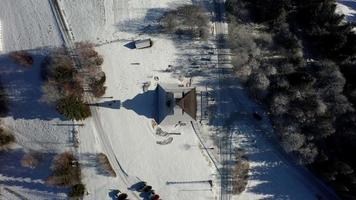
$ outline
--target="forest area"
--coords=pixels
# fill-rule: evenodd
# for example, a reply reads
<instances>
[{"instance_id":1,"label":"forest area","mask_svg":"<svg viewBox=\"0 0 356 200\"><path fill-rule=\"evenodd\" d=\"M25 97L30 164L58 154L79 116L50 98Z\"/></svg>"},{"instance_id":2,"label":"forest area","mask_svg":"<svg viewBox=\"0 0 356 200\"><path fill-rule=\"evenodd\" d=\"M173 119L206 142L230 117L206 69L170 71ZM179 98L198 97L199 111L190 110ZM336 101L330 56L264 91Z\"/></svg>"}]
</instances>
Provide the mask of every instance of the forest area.
<instances>
[{"instance_id":1,"label":"forest area","mask_svg":"<svg viewBox=\"0 0 356 200\"><path fill-rule=\"evenodd\" d=\"M356 158L354 154L356 150L356 82L354 78L356 74L356 34L352 30L356 25L345 21L343 16L335 13L336 5L335 0L227 0L226 7L228 13L229 31L228 41L233 54L233 63L235 71L241 82L245 84L253 98L267 106L269 110L269 114L281 142L281 146L300 164L309 168L335 190L342 199L356 199Z\"/></svg>"}]
</instances>

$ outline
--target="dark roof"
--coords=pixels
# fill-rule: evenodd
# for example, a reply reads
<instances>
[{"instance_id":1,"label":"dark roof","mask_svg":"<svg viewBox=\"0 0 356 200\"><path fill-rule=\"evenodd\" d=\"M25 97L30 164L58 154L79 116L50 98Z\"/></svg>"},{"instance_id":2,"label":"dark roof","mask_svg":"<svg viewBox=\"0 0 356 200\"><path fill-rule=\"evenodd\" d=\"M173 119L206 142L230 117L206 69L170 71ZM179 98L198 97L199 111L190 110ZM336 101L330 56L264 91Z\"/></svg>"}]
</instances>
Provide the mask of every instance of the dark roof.
<instances>
[{"instance_id":1,"label":"dark roof","mask_svg":"<svg viewBox=\"0 0 356 200\"><path fill-rule=\"evenodd\" d=\"M178 106L182 108L183 112L187 113L190 116L195 120L196 120L197 108L196 90L194 87L193 89L188 92L189 93L184 94L184 95L177 103Z\"/></svg>"}]
</instances>

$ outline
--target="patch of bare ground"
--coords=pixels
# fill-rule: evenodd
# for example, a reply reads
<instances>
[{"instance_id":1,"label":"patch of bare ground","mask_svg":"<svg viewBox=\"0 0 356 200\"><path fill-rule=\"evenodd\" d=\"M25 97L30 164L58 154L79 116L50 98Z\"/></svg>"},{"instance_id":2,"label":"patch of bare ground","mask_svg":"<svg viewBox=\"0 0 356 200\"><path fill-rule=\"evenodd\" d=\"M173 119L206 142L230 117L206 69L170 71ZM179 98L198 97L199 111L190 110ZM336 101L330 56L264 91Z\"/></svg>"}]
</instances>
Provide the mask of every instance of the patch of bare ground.
<instances>
[{"instance_id":1,"label":"patch of bare ground","mask_svg":"<svg viewBox=\"0 0 356 200\"><path fill-rule=\"evenodd\" d=\"M107 174L113 177L116 177L116 174L109 161L107 157L104 153L99 153L97 156L98 161L101 167L105 172Z\"/></svg>"},{"instance_id":2,"label":"patch of bare ground","mask_svg":"<svg viewBox=\"0 0 356 200\"><path fill-rule=\"evenodd\" d=\"M245 190L248 182L248 180L249 174L248 176L249 168L250 168L249 163L247 157L242 149L238 148L240 149L237 149L237 162L235 167L233 170L233 193L235 194L239 194Z\"/></svg>"}]
</instances>

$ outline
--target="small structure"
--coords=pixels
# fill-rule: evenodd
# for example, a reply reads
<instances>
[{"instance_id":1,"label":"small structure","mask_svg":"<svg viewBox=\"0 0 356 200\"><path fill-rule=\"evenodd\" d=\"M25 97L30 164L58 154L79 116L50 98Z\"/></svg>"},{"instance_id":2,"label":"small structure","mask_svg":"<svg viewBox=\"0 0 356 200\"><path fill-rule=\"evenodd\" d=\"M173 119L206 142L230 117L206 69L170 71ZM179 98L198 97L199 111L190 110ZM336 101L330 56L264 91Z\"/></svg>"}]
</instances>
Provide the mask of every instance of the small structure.
<instances>
[{"instance_id":1,"label":"small structure","mask_svg":"<svg viewBox=\"0 0 356 200\"><path fill-rule=\"evenodd\" d=\"M156 122L161 125L170 125L174 126L178 123L182 123L183 122L188 123L193 120L196 120L197 108L196 89L193 87L181 87L177 84L159 84L156 89L157 97L157 110L155 118Z\"/></svg>"},{"instance_id":2,"label":"small structure","mask_svg":"<svg viewBox=\"0 0 356 200\"><path fill-rule=\"evenodd\" d=\"M151 39L145 39L143 40L137 40L134 42L135 46L136 49L140 49L147 48L151 47L152 45L153 44Z\"/></svg>"}]
</instances>

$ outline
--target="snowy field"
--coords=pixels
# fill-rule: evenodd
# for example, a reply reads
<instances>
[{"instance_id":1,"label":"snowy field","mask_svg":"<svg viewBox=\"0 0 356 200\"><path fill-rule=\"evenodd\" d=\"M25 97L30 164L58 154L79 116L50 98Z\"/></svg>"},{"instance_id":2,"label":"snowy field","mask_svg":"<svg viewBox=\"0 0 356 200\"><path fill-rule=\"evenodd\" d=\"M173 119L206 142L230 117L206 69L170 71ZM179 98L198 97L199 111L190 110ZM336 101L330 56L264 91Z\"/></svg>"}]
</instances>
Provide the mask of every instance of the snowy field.
<instances>
[{"instance_id":1,"label":"snowy field","mask_svg":"<svg viewBox=\"0 0 356 200\"><path fill-rule=\"evenodd\" d=\"M160 145L156 143L165 139L156 135L152 125L153 112L155 99L153 90L157 83L179 83L178 79L174 78L168 73L161 72L171 65L176 65L177 55L178 54L173 41L160 34L145 34L144 30L155 25L155 21L168 7L177 6L174 2L189 3L189 1L157 0L103 1L78 1L62 0L61 4L75 40L80 41L86 40L95 43L100 54L104 55L104 62L103 69L107 76L107 87L106 97L114 97L110 99L103 99L98 107L91 108L95 117L86 121L84 128L80 129L80 154L83 162L90 162L86 155L94 155L99 152L106 153L118 174L118 178L109 178L98 175L95 168L84 168L85 178L89 193L86 199L108 199L112 189L118 189L129 194L131 198L140 194L128 189L138 181L142 180L153 186L154 190L164 199L205 199L214 199L214 193L208 181L214 179L212 170L207 159L203 154L198 144L198 140L191 126L178 127L165 131L182 133L173 137L173 143L166 145ZM128 45L132 40L150 38L153 42L153 47L141 50L130 49ZM150 90L144 93L142 90L143 82L151 82ZM191 183L195 181L204 181L201 183ZM159 81L154 80L155 76L159 77ZM89 18L87 12L91 13Z\"/></svg>"},{"instance_id":2,"label":"snowy field","mask_svg":"<svg viewBox=\"0 0 356 200\"><path fill-rule=\"evenodd\" d=\"M0 188L2 196L1 198L14 200L17 199L66 199L66 190L47 186L44 181L50 174L50 164L55 154L69 149L71 145L70 138L70 127L66 126L69 122L62 119L56 112L54 108L45 105L39 101L41 94L41 88L40 65L43 59L43 55L47 48L51 46L58 46L62 44L57 27L49 6L48 1L38 0L0 0L0 48L0 66L1 80L9 97L9 104L10 111L8 117L1 119L4 127L12 131L16 138L17 144L14 149L6 152L1 152L0 159L1 166L0 171ZM34 55L34 65L30 68L19 67L8 58L7 53L16 50L27 50ZM36 169L25 168L21 166L20 161L23 155L31 151L37 151L43 153L41 162Z\"/></svg>"},{"instance_id":3,"label":"snowy field","mask_svg":"<svg viewBox=\"0 0 356 200\"><path fill-rule=\"evenodd\" d=\"M92 106L93 117L83 122L86 126L78 128L80 144L77 152L82 166L84 179L88 192L84 199L113 199L111 190L118 189L129 194L129 199L145 199L131 187L139 181L146 181L163 199L176 200L192 199L197 200L216 199L219 193L219 178L210 157L203 150L191 125L172 127L164 131L182 133L173 137L172 143L163 146L156 143L165 139L156 135L152 125L154 95L152 91L157 83L181 83L178 79L179 74L189 74L193 76L193 86L197 86L199 90L204 90L206 83L215 89L217 82L214 72L203 68L193 70L186 68L197 60L207 60L196 48L203 49L215 47L213 42L181 42L155 32L156 19L169 8L173 8L179 5L193 3L188 0L59 0L59 5L67 23L74 42L89 41L95 44L99 53L104 57L103 69L107 77L107 91L104 98L96 106ZM69 122L62 119L55 111L53 107L46 106L38 101L41 94L40 64L47 47L63 45L62 35L47 0L0 0L0 21L2 25L2 44L3 50L0 54L0 68L2 81L10 98L10 115L2 120L6 127L14 132L18 144L15 149L0 156L0 191L5 199L65 199L65 191L59 188L51 188L45 185L43 180L49 175L49 165L55 153L71 149L72 143ZM250 159L252 168L247 190L234 198L244 200L271 199L314 200L315 194L324 192L315 183L315 178L296 167L285 158L275 143L271 142L268 136L261 133L262 129L269 133L271 128L267 121L263 124L257 124L247 116L239 116L232 128L234 142L232 146L245 148ZM222 93L229 101L222 109L226 115L234 117L234 112L249 113L261 109L249 99L240 85L233 85L232 89L228 89ZM7 53L16 50L28 50L35 55L35 65L29 69L17 66L8 59ZM31 170L21 167L19 161L24 153L31 150L45 152L45 158L37 169ZM97 168L96 155L101 152L106 153L117 175L115 178L106 176ZM154 47L141 50L129 49L131 40L151 38ZM204 126L201 133L206 146L213 146L211 134L214 127ZM183 67L173 74L164 72L168 65ZM216 56L209 54L210 63L206 63L205 67L214 66ZM220 160L216 147L211 153L213 160ZM143 93L143 82L151 82L149 90ZM213 187L209 184L206 180L213 180Z\"/></svg>"}]
</instances>

